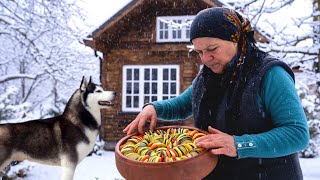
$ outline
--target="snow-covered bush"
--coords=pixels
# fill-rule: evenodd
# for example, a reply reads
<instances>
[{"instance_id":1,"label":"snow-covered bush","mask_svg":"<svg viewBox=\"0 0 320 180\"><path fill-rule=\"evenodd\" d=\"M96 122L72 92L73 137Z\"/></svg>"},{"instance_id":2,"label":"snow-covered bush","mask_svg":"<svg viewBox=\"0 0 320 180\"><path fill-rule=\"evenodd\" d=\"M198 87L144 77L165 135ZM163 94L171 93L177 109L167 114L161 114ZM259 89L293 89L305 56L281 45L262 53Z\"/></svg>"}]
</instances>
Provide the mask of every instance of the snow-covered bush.
<instances>
[{"instance_id":1,"label":"snow-covered bush","mask_svg":"<svg viewBox=\"0 0 320 180\"><path fill-rule=\"evenodd\" d=\"M23 167L14 168L13 166L17 165L21 162L12 161L10 165L6 167L8 171L9 169L10 171L5 173L7 174L3 176L2 179L5 180L9 180L24 179L26 178L32 169L33 167L31 165L21 166ZM11 167L11 171L10 169Z\"/></svg>"},{"instance_id":2,"label":"snow-covered bush","mask_svg":"<svg viewBox=\"0 0 320 180\"><path fill-rule=\"evenodd\" d=\"M319 148L317 144L319 144L314 141L315 140L310 139L308 147L304 150L300 152L300 157L307 158L313 158L319 156Z\"/></svg>"},{"instance_id":3,"label":"snow-covered bush","mask_svg":"<svg viewBox=\"0 0 320 180\"><path fill-rule=\"evenodd\" d=\"M16 86L12 85L8 87L3 94L0 94L0 120L12 119L23 118L21 117L25 116L25 112L27 111L30 106L30 104L28 103L23 103L17 102L16 96L17 96L19 90Z\"/></svg>"},{"instance_id":4,"label":"snow-covered bush","mask_svg":"<svg viewBox=\"0 0 320 180\"><path fill-rule=\"evenodd\" d=\"M319 156L320 148L320 82L310 79L307 78L307 73L306 76L302 77L297 76L296 85L305 113L307 117L310 134L310 138L309 145L306 149L300 152L301 157L307 158L311 158ZM308 76L311 77L320 76L317 74L315 75Z\"/></svg>"},{"instance_id":5,"label":"snow-covered bush","mask_svg":"<svg viewBox=\"0 0 320 180\"><path fill-rule=\"evenodd\" d=\"M104 149L103 150L105 143L101 138L99 134L97 138L94 146L93 149L88 156L91 156L93 154L100 155L98 156L102 155L102 152Z\"/></svg>"}]
</instances>

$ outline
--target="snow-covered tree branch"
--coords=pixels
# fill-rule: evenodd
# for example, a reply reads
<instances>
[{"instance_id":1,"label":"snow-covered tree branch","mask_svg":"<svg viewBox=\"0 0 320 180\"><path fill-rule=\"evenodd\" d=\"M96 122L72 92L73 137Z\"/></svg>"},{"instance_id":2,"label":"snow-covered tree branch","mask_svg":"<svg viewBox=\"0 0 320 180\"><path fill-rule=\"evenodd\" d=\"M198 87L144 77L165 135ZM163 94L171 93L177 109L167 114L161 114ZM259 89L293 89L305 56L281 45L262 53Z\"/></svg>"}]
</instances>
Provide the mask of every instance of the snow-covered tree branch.
<instances>
[{"instance_id":1,"label":"snow-covered tree branch","mask_svg":"<svg viewBox=\"0 0 320 180\"><path fill-rule=\"evenodd\" d=\"M1 0L0 5L0 94L6 92L8 87L13 85L18 89L15 101L16 104L27 102L32 102L30 108L35 112L41 109L43 115L50 111L50 108L57 112L61 112L64 106L63 101L64 103L70 94L78 85L75 80L80 80L84 72L97 69L96 60L92 54L83 46L78 42L88 33L83 29L87 26L83 23L85 18L84 10L79 7L76 0L58 0L52 1L30 0L21 0L17 1L7 0ZM51 104L53 107L48 107L44 104ZM97 72L93 73L98 76Z\"/></svg>"},{"instance_id":2,"label":"snow-covered tree branch","mask_svg":"<svg viewBox=\"0 0 320 180\"><path fill-rule=\"evenodd\" d=\"M26 74L10 74L12 75L8 75L0 76L0 83L3 83L7 81L18 79L24 78L29 79L35 79L35 76L34 75Z\"/></svg>"},{"instance_id":3,"label":"snow-covered tree branch","mask_svg":"<svg viewBox=\"0 0 320 180\"><path fill-rule=\"evenodd\" d=\"M269 40L269 44L259 44L260 47L272 53L288 63L296 62L300 62L305 69L303 70L318 72L319 70L319 58L318 60L320 46L319 41L319 30L320 26L319 17L319 0L308 0L303 2L301 1L288 0L276 1L254 0L226 0L231 4L233 8L242 12L249 18L254 28L265 37ZM289 13L296 9L296 14ZM309 60L313 58L313 62ZM296 56L297 54L301 55Z\"/></svg>"}]
</instances>

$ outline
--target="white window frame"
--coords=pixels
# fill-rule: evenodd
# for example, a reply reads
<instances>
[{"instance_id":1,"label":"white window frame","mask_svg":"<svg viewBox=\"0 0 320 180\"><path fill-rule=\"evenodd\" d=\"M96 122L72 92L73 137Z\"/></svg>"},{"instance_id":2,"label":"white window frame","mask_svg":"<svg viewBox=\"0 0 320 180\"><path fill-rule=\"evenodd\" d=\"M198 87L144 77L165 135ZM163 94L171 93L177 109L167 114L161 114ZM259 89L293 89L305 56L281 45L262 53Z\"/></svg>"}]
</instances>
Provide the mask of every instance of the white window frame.
<instances>
[{"instance_id":1,"label":"white window frame","mask_svg":"<svg viewBox=\"0 0 320 180\"><path fill-rule=\"evenodd\" d=\"M180 91L180 66L178 65L125 65L123 66L122 77L122 111L125 112L137 112L141 111L142 108L145 103L144 100L144 83L147 82L151 83L156 81L157 85L157 94L153 96L157 96L157 101L159 100L163 100L164 95L163 92L163 83L168 82L168 83L175 82L176 84L175 94L171 94L170 91L170 84L168 90L169 94L168 93L169 98L179 95ZM146 69L157 69L157 80L145 80L144 73L145 68ZM127 69L132 69L133 72L135 68L136 69L139 69L139 80L134 80L133 74L132 76L132 80L127 80ZM131 90L132 94L127 94L127 82L131 82L132 84L137 83L139 83L139 93L134 94L134 88L133 86ZM170 69L176 69L176 80L170 80L170 75L171 73ZM165 69L169 69L169 75L168 73L169 79L167 80L163 80L163 70ZM127 107L126 100L127 100L127 96L131 96L132 105L131 107ZM134 96L138 97L139 101L138 103L138 107L133 107L134 105ZM148 95L152 96L151 88L151 84L149 89L150 93Z\"/></svg>"},{"instance_id":2,"label":"white window frame","mask_svg":"<svg viewBox=\"0 0 320 180\"><path fill-rule=\"evenodd\" d=\"M158 16L156 19L156 41L159 42L189 42L190 40L189 36L190 30L190 23L195 17L194 15L186 16L188 15L184 16ZM177 32L180 31L181 33L181 37L174 38L174 37L175 32ZM167 38L161 38L161 33L167 33ZM165 27L160 29L160 24L164 22ZM178 24L177 21L181 21Z\"/></svg>"}]
</instances>

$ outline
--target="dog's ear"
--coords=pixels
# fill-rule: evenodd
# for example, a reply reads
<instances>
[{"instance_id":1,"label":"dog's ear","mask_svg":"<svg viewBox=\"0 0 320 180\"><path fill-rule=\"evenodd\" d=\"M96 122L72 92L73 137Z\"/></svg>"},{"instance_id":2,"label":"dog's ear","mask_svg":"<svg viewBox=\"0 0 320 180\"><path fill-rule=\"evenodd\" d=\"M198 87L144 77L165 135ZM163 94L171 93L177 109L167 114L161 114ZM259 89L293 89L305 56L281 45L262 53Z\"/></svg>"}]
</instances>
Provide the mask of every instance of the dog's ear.
<instances>
[{"instance_id":1,"label":"dog's ear","mask_svg":"<svg viewBox=\"0 0 320 180\"><path fill-rule=\"evenodd\" d=\"M92 80L91 76L90 76L88 84L92 83Z\"/></svg>"},{"instance_id":2,"label":"dog's ear","mask_svg":"<svg viewBox=\"0 0 320 180\"><path fill-rule=\"evenodd\" d=\"M83 76L80 87L80 89L82 92L86 90L87 84L88 84L86 78Z\"/></svg>"}]
</instances>

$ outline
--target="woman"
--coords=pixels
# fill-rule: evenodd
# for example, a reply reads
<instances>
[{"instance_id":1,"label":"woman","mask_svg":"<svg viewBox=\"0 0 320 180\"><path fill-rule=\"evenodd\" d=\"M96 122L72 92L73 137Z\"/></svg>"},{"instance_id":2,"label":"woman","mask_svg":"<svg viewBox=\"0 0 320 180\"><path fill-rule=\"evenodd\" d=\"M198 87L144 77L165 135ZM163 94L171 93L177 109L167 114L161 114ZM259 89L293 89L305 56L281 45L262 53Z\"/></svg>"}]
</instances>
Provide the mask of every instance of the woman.
<instances>
[{"instance_id":1,"label":"woman","mask_svg":"<svg viewBox=\"0 0 320 180\"><path fill-rule=\"evenodd\" d=\"M234 179L257 179L284 180L303 179L297 152L303 149L308 145L309 135L306 118L294 85L294 74L287 65L257 48L254 43L253 32L249 21L234 11L226 8L209 8L198 13L191 26L190 39L194 46L195 51L199 54L204 66L189 88L179 96L168 100L153 102L146 105L136 118L123 131L129 134L137 127L140 134L146 121L150 121L150 129L155 129L157 118L167 120L185 119L193 114L196 127L209 131L212 134L199 138L196 143L197 146L211 149L212 154L219 155L219 160L217 166L205 179L223 180Z\"/></svg>"}]
</instances>

